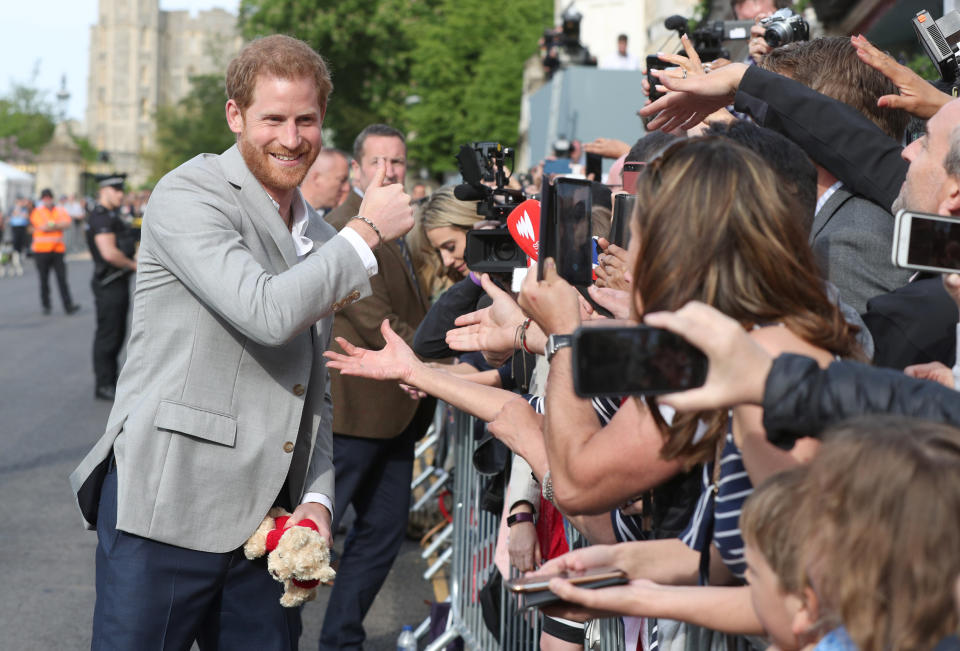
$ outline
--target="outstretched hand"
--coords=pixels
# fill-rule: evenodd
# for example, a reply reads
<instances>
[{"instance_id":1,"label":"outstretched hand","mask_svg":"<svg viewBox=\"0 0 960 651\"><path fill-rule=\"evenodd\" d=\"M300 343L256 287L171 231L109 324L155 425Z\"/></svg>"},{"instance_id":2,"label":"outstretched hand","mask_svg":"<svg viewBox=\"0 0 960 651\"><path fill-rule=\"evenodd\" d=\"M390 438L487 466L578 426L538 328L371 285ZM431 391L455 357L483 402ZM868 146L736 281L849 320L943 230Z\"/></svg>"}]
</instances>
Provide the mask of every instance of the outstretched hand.
<instances>
[{"instance_id":1,"label":"outstretched hand","mask_svg":"<svg viewBox=\"0 0 960 651\"><path fill-rule=\"evenodd\" d=\"M667 71L655 70L651 72L669 92L663 97L643 107L638 113L643 117L655 116L647 126L648 130L657 130L670 131L678 128L689 129L701 122L712 113L732 103L747 66L741 63L732 63L705 75L693 75L686 78L676 78Z\"/></svg>"},{"instance_id":2,"label":"outstretched hand","mask_svg":"<svg viewBox=\"0 0 960 651\"><path fill-rule=\"evenodd\" d=\"M877 106L894 109L901 109L921 119L929 119L944 105L953 99L953 98L937 89L914 72L877 48L861 35L853 35L851 41L861 61L880 72L898 87L899 94L883 95L877 101Z\"/></svg>"},{"instance_id":3,"label":"outstretched hand","mask_svg":"<svg viewBox=\"0 0 960 651\"><path fill-rule=\"evenodd\" d=\"M342 374L378 380L396 380L410 385L414 368L421 363L403 339L392 330L386 318L381 325L381 331L386 342L385 347L377 352L355 346L341 337L336 338L337 343L343 348L345 354L329 351L324 352L328 367L338 369Z\"/></svg>"},{"instance_id":4,"label":"outstretched hand","mask_svg":"<svg viewBox=\"0 0 960 651\"><path fill-rule=\"evenodd\" d=\"M445 337L447 344L452 350L465 351L482 351L493 358L512 355L514 351L516 329L524 320L524 314L513 298L493 282L487 274L482 274L480 284L493 301L490 306L458 317L454 322L458 327L448 331Z\"/></svg>"}]
</instances>

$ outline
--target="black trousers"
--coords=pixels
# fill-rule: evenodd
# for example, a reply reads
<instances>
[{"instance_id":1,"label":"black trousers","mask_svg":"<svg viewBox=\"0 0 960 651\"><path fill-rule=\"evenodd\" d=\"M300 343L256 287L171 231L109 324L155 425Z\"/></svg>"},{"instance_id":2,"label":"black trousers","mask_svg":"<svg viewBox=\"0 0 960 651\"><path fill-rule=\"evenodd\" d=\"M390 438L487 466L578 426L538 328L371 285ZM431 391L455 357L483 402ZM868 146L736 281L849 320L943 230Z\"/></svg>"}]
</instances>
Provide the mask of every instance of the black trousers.
<instances>
[{"instance_id":1,"label":"black trousers","mask_svg":"<svg viewBox=\"0 0 960 651\"><path fill-rule=\"evenodd\" d=\"M335 476L335 505L332 530L336 530L348 504L353 504L357 514L356 520L345 541L339 567L323 621L319 646L320 651L360 651L363 647L365 633L362 623L389 572L402 544L408 515L415 444L421 433L416 417L404 432L392 439L370 439L334 434L333 441Z\"/></svg>"},{"instance_id":2,"label":"black trousers","mask_svg":"<svg viewBox=\"0 0 960 651\"><path fill-rule=\"evenodd\" d=\"M63 253L39 253L35 252L33 256L35 260L40 280L40 293L41 303L44 309L50 309L49 273L52 268L54 272L64 309L71 307L73 303L66 277L66 269Z\"/></svg>"},{"instance_id":3,"label":"black trousers","mask_svg":"<svg viewBox=\"0 0 960 651\"><path fill-rule=\"evenodd\" d=\"M93 343L93 364L96 383L96 387L115 386L118 374L118 357L126 335L127 314L129 306L129 275L113 281L102 287L95 277L91 283L95 300L96 314L96 330Z\"/></svg>"},{"instance_id":4,"label":"black trousers","mask_svg":"<svg viewBox=\"0 0 960 651\"><path fill-rule=\"evenodd\" d=\"M96 553L96 594L91 651L148 650L189 650L195 640L200 650L259 651L296 651L301 631L301 608L284 608L278 603L284 588L267 571L265 558L246 560L241 549L223 553L196 551L143 538L116 529L117 501L117 471L113 467L105 477L100 498L97 526L98 542Z\"/></svg>"}]
</instances>

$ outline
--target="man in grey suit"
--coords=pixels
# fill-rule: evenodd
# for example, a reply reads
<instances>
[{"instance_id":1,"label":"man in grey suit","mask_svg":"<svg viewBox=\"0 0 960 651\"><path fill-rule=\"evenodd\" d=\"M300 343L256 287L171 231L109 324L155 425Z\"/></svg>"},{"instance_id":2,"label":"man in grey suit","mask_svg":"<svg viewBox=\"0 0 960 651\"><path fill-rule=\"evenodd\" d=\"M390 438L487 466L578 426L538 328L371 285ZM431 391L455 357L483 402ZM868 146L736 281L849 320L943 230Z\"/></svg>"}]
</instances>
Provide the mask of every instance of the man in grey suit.
<instances>
[{"instance_id":1,"label":"man in grey suit","mask_svg":"<svg viewBox=\"0 0 960 651\"><path fill-rule=\"evenodd\" d=\"M893 291L907 284L913 272L892 265L890 254L894 228L894 218L887 210L864 198L852 194L822 168L818 168L820 187L820 198L810 234L810 242L824 277L836 286L843 301L851 306L859 313L865 313L868 299ZM826 189L822 188L824 175L835 182Z\"/></svg>"},{"instance_id":2,"label":"man in grey suit","mask_svg":"<svg viewBox=\"0 0 960 651\"><path fill-rule=\"evenodd\" d=\"M292 520L313 519L329 542L334 493L331 432L332 407L322 355L328 344L333 312L370 293L369 277L378 272L372 248L402 235L413 225L409 199L398 184L381 187L385 169L381 167L356 215L338 235L305 202L297 188L321 148L321 128L331 81L322 58L299 40L273 35L248 44L228 67L226 117L238 144L221 155L202 154L165 176L155 188L144 219L127 359L118 382L116 399L105 433L70 478L86 523L98 531L93 649L189 648L272 649L295 649L300 630L300 611L279 606L281 585L270 577L262 561L246 561L240 548L274 504L296 509Z\"/></svg>"}]
</instances>

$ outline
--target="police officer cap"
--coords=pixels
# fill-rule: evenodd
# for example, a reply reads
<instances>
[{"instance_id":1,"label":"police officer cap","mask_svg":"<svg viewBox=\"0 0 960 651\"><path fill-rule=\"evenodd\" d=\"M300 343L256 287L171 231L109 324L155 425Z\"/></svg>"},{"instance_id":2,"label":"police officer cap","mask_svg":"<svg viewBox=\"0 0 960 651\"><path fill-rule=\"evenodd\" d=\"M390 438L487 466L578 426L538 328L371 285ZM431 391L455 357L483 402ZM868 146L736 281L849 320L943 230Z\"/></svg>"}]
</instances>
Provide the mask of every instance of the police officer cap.
<instances>
[{"instance_id":1,"label":"police officer cap","mask_svg":"<svg viewBox=\"0 0 960 651\"><path fill-rule=\"evenodd\" d=\"M110 174L98 174L95 178L99 188L108 187L112 187L123 192L126 177L126 173L112 173Z\"/></svg>"}]
</instances>

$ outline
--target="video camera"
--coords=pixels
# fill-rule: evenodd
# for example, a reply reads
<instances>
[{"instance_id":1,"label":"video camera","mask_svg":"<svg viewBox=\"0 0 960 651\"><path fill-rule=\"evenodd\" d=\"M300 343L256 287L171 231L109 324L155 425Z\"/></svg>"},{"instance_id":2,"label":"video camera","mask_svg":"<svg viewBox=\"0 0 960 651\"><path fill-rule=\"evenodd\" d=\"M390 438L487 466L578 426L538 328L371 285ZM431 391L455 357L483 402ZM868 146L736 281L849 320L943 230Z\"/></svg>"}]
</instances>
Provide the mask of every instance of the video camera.
<instances>
[{"instance_id":1,"label":"video camera","mask_svg":"<svg viewBox=\"0 0 960 651\"><path fill-rule=\"evenodd\" d=\"M739 21L715 21L707 23L703 23L691 32L688 28L688 20L682 16L674 15L664 20L664 26L668 29L677 31L679 36L688 35L700 59L705 62L714 60L718 58L730 58L729 52L722 44L727 41L746 40L750 39L750 29L755 22L749 20Z\"/></svg>"},{"instance_id":2,"label":"video camera","mask_svg":"<svg viewBox=\"0 0 960 651\"><path fill-rule=\"evenodd\" d=\"M570 65L596 66L596 60L590 53L588 48L580 42L580 26L582 19L582 14L573 7L573 2L561 13L561 27L553 29L549 28L544 30L543 39L544 54L543 63L547 70L549 79L558 68Z\"/></svg>"},{"instance_id":3,"label":"video camera","mask_svg":"<svg viewBox=\"0 0 960 651\"><path fill-rule=\"evenodd\" d=\"M514 268L526 266L526 255L516 243L505 225L507 218L514 208L525 200L523 191L506 188L509 179L506 163L512 168L514 161L514 150L495 142L476 142L461 146L456 158L464 183L455 187L454 194L457 199L465 201L478 201L477 213L489 220L500 221L501 227L487 230L472 230L468 232L464 258L466 265L471 271L479 273L492 273L511 272Z\"/></svg>"},{"instance_id":4,"label":"video camera","mask_svg":"<svg viewBox=\"0 0 960 651\"><path fill-rule=\"evenodd\" d=\"M664 23L665 27L678 32L680 36L687 34L702 61L710 61L720 58L730 58L730 54L723 44L729 41L746 40L750 39L750 29L755 24L752 20L716 21L703 23L689 33L687 19L677 14L666 19ZM764 38L771 47L779 47L788 43L809 40L809 23L800 15L795 14L788 8L777 10L773 15L761 20L760 24L765 27Z\"/></svg>"},{"instance_id":5,"label":"video camera","mask_svg":"<svg viewBox=\"0 0 960 651\"><path fill-rule=\"evenodd\" d=\"M958 43L960 39L960 12L954 10L947 13L938 20L934 20L927 10L921 10L915 16L912 21L914 29L923 48L936 67L943 82L954 83L960 75L960 68L957 61Z\"/></svg>"}]
</instances>

